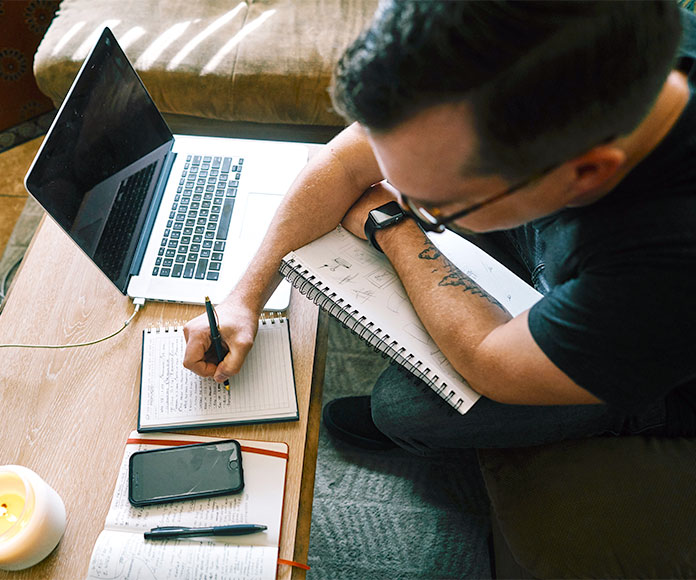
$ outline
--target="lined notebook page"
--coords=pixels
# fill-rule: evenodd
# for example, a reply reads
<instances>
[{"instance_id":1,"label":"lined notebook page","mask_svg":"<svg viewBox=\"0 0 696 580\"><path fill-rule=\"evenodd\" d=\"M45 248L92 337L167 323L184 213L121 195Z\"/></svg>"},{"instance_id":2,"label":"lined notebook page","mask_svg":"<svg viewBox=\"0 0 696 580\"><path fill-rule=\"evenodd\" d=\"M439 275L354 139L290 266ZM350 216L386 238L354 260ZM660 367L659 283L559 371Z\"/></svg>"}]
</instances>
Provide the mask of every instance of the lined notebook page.
<instances>
[{"instance_id":1,"label":"lined notebook page","mask_svg":"<svg viewBox=\"0 0 696 580\"><path fill-rule=\"evenodd\" d=\"M182 326L145 331L143 338L143 351L139 429L229 423L254 422L297 418L297 408L287 319L276 319L260 322L257 338L239 374L231 377L229 391L211 378L201 378L182 366L186 346Z\"/></svg>"},{"instance_id":2,"label":"lined notebook page","mask_svg":"<svg viewBox=\"0 0 696 580\"><path fill-rule=\"evenodd\" d=\"M87 579L152 580L176 578L209 578L213 576L226 579L265 580L276 578L288 448L285 443L240 440L245 480L243 493L136 508L128 503L128 461L133 452L161 448L169 444L191 444L218 440L214 438L188 435L159 433L148 436L132 432L128 440L104 529L100 534L92 553ZM266 525L269 529L262 533L241 536L209 538L201 537L153 542L144 540L142 532L156 526L208 526L250 522Z\"/></svg>"},{"instance_id":3,"label":"lined notebook page","mask_svg":"<svg viewBox=\"0 0 696 580\"><path fill-rule=\"evenodd\" d=\"M229 538L229 543L240 545L264 545L277 547L280 542L281 520L288 452L288 444L279 442L266 442L237 439L241 446L245 485L242 493L139 507L132 506L128 500L129 458L135 452L162 448L172 441L178 445L183 444L207 443L223 439L199 436L160 433L144 435L132 431L126 446L105 525L105 529L142 532L158 526L185 526L198 527L244 523L257 523L269 527L264 533Z\"/></svg>"}]
</instances>

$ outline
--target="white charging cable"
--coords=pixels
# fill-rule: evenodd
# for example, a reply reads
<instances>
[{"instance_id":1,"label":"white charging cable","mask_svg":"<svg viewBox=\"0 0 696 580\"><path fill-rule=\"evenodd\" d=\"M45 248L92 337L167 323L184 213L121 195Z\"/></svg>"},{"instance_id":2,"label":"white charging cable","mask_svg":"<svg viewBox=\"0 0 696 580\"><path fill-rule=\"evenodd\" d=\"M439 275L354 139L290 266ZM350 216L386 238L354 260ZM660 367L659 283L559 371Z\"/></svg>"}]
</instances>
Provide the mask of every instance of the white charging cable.
<instances>
[{"instance_id":1,"label":"white charging cable","mask_svg":"<svg viewBox=\"0 0 696 580\"><path fill-rule=\"evenodd\" d=\"M120 329L113 333L105 337L95 340L87 342L62 345L46 345L24 344L0 344L0 348L31 348L54 349L72 348L92 345L100 343L112 338L122 332L130 323L134 318L140 309L141 306L145 304L145 299L137 298L133 300L135 308L133 313Z\"/></svg>"}]
</instances>

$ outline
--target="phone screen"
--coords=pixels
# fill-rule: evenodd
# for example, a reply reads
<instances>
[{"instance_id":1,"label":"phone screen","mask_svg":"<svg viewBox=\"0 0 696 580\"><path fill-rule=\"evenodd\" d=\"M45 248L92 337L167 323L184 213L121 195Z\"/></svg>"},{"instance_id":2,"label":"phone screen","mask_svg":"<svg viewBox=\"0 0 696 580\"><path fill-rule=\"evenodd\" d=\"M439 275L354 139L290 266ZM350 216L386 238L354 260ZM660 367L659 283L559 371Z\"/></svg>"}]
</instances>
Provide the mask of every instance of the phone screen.
<instances>
[{"instance_id":1,"label":"phone screen","mask_svg":"<svg viewBox=\"0 0 696 580\"><path fill-rule=\"evenodd\" d=\"M129 466L129 500L134 505L140 505L234 493L243 490L243 477L241 451L238 441L229 440L219 442L191 445L150 451L136 452L131 456Z\"/></svg>"}]
</instances>

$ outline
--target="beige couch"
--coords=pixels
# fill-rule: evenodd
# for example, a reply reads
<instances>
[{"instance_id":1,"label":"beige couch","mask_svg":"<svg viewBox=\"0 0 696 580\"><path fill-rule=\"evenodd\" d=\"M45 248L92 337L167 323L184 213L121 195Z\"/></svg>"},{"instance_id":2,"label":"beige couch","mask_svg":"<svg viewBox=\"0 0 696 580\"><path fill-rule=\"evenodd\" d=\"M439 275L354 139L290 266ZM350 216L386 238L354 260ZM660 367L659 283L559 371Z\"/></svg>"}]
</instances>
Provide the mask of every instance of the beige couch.
<instances>
[{"instance_id":1,"label":"beige couch","mask_svg":"<svg viewBox=\"0 0 696 580\"><path fill-rule=\"evenodd\" d=\"M39 88L57 104L61 102L82 62L104 26L111 28L174 132L242 136L274 128L276 136L319 141L335 134L345 123L333 110L327 90L334 65L345 47L359 32L375 11L377 0L266 0L246 2L215 0L63 0L57 14L37 51L34 68Z\"/></svg>"}]
</instances>

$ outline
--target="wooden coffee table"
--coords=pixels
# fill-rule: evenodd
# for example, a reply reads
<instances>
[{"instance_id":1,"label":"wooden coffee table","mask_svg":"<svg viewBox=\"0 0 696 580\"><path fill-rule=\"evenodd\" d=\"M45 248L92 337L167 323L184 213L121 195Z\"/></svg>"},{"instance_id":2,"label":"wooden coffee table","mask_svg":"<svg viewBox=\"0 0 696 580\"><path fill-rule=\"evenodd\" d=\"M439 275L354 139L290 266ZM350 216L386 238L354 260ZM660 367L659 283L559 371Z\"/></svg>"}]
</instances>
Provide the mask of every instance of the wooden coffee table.
<instances>
[{"instance_id":1,"label":"wooden coffee table","mask_svg":"<svg viewBox=\"0 0 696 580\"><path fill-rule=\"evenodd\" d=\"M109 507L127 437L137 424L142 331L147 327L186 321L204 311L202 306L148 302L122 334L95 346L59 350L0 349L0 464L21 464L37 472L62 495L67 511L66 533L57 548L45 561L22 572L0 572L0 578L26 579L78 579L86 576L92 548L102 528ZM133 312L132 302L121 294L52 220L46 218L37 232L14 283L5 308L0 317L0 343L69 344L100 338L120 328ZM194 430L195 434L288 442L290 451L281 536L280 559L306 563L307 558L322 389L327 341L327 317L312 303L293 290L289 311L300 420L296 422ZM304 570L286 565L279 565L278 578L304 577Z\"/></svg>"}]
</instances>

